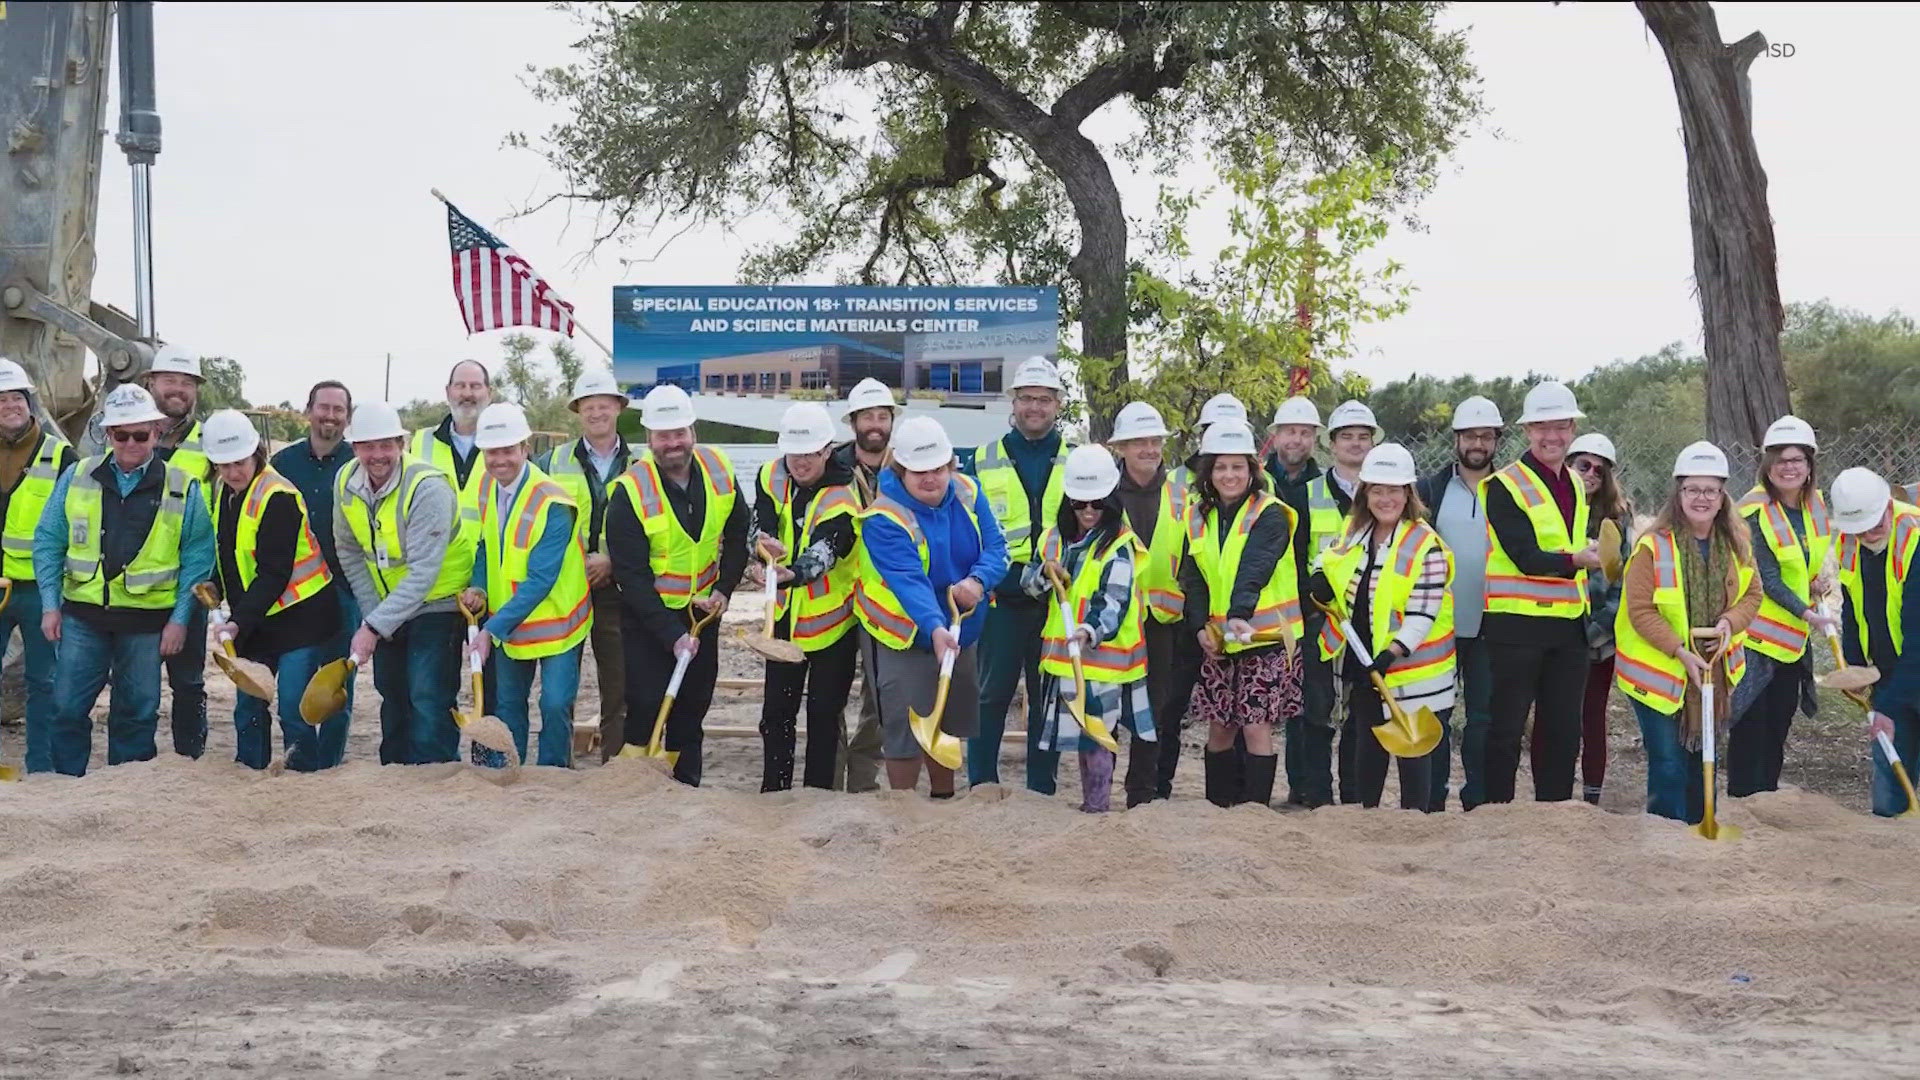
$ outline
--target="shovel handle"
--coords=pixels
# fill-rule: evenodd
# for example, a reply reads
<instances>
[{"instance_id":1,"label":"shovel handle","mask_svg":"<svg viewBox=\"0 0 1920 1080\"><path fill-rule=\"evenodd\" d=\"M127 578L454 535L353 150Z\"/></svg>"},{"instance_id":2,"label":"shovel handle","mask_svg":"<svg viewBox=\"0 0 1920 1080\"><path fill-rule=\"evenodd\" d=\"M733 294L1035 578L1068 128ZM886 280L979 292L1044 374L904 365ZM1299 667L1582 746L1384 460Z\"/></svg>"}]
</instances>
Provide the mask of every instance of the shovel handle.
<instances>
[{"instance_id":1,"label":"shovel handle","mask_svg":"<svg viewBox=\"0 0 1920 1080\"><path fill-rule=\"evenodd\" d=\"M717 610L709 610L696 617L691 614L695 610L690 603L688 607L691 620L689 632L689 636L698 637L707 625L717 617Z\"/></svg>"}]
</instances>

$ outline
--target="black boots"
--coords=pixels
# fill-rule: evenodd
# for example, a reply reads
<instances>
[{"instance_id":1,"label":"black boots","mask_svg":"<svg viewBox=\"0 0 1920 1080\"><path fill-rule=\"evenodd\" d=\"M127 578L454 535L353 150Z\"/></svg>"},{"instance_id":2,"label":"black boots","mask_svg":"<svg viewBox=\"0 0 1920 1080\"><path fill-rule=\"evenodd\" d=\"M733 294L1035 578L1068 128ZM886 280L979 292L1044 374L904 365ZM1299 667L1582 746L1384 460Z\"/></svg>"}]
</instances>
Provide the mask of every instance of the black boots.
<instances>
[{"instance_id":1,"label":"black boots","mask_svg":"<svg viewBox=\"0 0 1920 1080\"><path fill-rule=\"evenodd\" d=\"M1204 778L1206 799L1217 806L1228 807L1246 802L1253 802L1266 807L1271 803L1279 755L1244 755L1235 748L1218 752L1208 751L1204 753Z\"/></svg>"},{"instance_id":2,"label":"black boots","mask_svg":"<svg viewBox=\"0 0 1920 1080\"><path fill-rule=\"evenodd\" d=\"M1262 806L1270 806L1275 783L1278 755L1250 755L1246 757L1246 773L1242 801L1255 803Z\"/></svg>"}]
</instances>

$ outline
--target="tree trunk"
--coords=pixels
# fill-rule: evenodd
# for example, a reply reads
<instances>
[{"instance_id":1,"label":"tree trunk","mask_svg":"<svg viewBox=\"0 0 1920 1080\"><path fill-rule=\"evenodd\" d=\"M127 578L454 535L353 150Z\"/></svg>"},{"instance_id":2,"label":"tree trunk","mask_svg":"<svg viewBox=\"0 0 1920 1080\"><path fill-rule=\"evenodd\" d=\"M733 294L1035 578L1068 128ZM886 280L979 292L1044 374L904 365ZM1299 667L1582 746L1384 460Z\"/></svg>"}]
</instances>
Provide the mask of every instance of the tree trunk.
<instances>
[{"instance_id":1,"label":"tree trunk","mask_svg":"<svg viewBox=\"0 0 1920 1080\"><path fill-rule=\"evenodd\" d=\"M1704 326L1708 438L1723 447L1756 445L1771 422L1791 409L1780 346L1784 314L1778 291L1776 242L1766 197L1767 182L1752 135L1746 68L1767 46L1758 32L1731 46L1723 44L1710 3L1640 1L1635 4L1667 57L1676 90L1686 156L1695 281Z\"/></svg>"},{"instance_id":2,"label":"tree trunk","mask_svg":"<svg viewBox=\"0 0 1920 1080\"><path fill-rule=\"evenodd\" d=\"M1128 320L1127 227L1119 192L1105 160L1089 142L1085 153L1069 155L1077 160L1071 173L1059 173L1075 210L1081 236L1081 244L1067 268L1081 286L1082 355L1120 361L1114 384L1106 386L1082 385L1086 400L1089 441L1104 442L1111 431L1112 420L1122 403L1114 400L1116 387L1125 382Z\"/></svg>"}]
</instances>

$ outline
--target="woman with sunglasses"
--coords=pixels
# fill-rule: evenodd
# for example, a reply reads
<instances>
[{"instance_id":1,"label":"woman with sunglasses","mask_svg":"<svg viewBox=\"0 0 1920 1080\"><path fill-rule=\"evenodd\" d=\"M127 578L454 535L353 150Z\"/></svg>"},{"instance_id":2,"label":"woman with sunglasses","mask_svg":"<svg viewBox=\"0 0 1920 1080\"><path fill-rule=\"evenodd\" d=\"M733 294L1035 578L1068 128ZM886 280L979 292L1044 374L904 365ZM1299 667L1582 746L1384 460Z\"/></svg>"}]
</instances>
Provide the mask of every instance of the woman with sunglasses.
<instances>
[{"instance_id":1,"label":"woman with sunglasses","mask_svg":"<svg viewBox=\"0 0 1920 1080\"><path fill-rule=\"evenodd\" d=\"M1738 523L1724 488L1729 469L1724 453L1710 443L1698 442L1682 451L1675 464L1672 494L1652 525L1639 539L1624 572L1623 603L1615 624L1617 686L1632 699L1647 754L1647 808L1650 813L1690 823L1699 823L1705 810L1700 744L1700 687L1711 677L1720 690L1729 691L1740 683L1746 666L1743 641L1762 600L1746 529ZM1719 692L1714 722L1731 714L1731 692ZM1699 628L1713 631L1706 639L1693 636Z\"/></svg>"},{"instance_id":2,"label":"woman with sunglasses","mask_svg":"<svg viewBox=\"0 0 1920 1080\"><path fill-rule=\"evenodd\" d=\"M1067 701L1076 693L1071 644L1077 640L1085 686L1084 712L1112 732L1125 727L1136 741L1156 742L1146 678L1145 592L1139 572L1146 555L1126 521L1116 490L1120 476L1118 466L1105 446L1087 445L1073 449L1064 463L1063 498L1056 522L1042 535L1041 560L1027 564L1021 581L1025 592L1050 604L1042 639L1042 700L1053 703L1039 737L1041 750L1061 751L1078 744L1084 813L1105 813L1108 809L1116 755L1082 732ZM1053 598L1052 577L1063 579L1073 620L1070 626Z\"/></svg>"},{"instance_id":3,"label":"woman with sunglasses","mask_svg":"<svg viewBox=\"0 0 1920 1080\"><path fill-rule=\"evenodd\" d=\"M1298 640L1305 629L1299 599L1299 569L1289 550L1298 518L1292 508L1268 492L1251 428L1242 420L1223 419L1206 428L1194 472L1195 503L1188 522L1188 549L1181 568L1186 626L1196 635L1204 655L1189 712L1209 726L1204 760L1206 797L1219 807L1245 802L1270 803L1275 775L1274 729L1301 708L1302 667L1298 653L1284 648L1282 633ZM1233 768L1236 734L1245 736L1247 756L1244 774Z\"/></svg>"},{"instance_id":4,"label":"woman with sunglasses","mask_svg":"<svg viewBox=\"0 0 1920 1080\"><path fill-rule=\"evenodd\" d=\"M1811 718L1818 713L1809 645L1810 631L1825 634L1837 628L1838 620L1820 607L1831 588L1823 569L1835 541L1826 504L1817 486L1815 433L1806 422L1790 414L1774 422L1763 436L1760 483L1739 502L1738 513L1745 517L1764 599L1749 634L1749 672L1736 707L1737 719L1727 747L1728 795L1737 797L1778 788L1787 737L1796 710Z\"/></svg>"},{"instance_id":5,"label":"woman with sunglasses","mask_svg":"<svg viewBox=\"0 0 1920 1080\"><path fill-rule=\"evenodd\" d=\"M1614 681L1615 645L1613 629L1622 593L1622 583L1596 571L1586 575L1589 609L1586 625L1590 664L1586 683L1580 737L1580 766L1585 802L1599 804L1608 756L1608 706ZM1621 534L1620 555L1623 563L1632 552L1633 505L1617 480L1617 453L1609 437L1591 432L1576 439L1569 449L1568 464L1581 480L1589 507L1590 538L1597 539L1601 522L1612 520ZM1543 768L1542 741L1531 744L1534 769Z\"/></svg>"}]
</instances>

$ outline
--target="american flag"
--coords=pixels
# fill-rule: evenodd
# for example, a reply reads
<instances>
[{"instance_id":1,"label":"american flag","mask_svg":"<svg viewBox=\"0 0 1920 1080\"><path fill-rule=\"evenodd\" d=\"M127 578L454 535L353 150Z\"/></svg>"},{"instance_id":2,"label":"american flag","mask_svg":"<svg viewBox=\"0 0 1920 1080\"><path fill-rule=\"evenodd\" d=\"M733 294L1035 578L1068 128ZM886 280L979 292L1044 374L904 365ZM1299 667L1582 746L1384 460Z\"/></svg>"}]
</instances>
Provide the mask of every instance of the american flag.
<instances>
[{"instance_id":1,"label":"american flag","mask_svg":"<svg viewBox=\"0 0 1920 1080\"><path fill-rule=\"evenodd\" d=\"M453 288L469 333L514 326L533 326L574 335L573 305L560 298L524 259L485 229L465 216L447 202Z\"/></svg>"}]
</instances>

